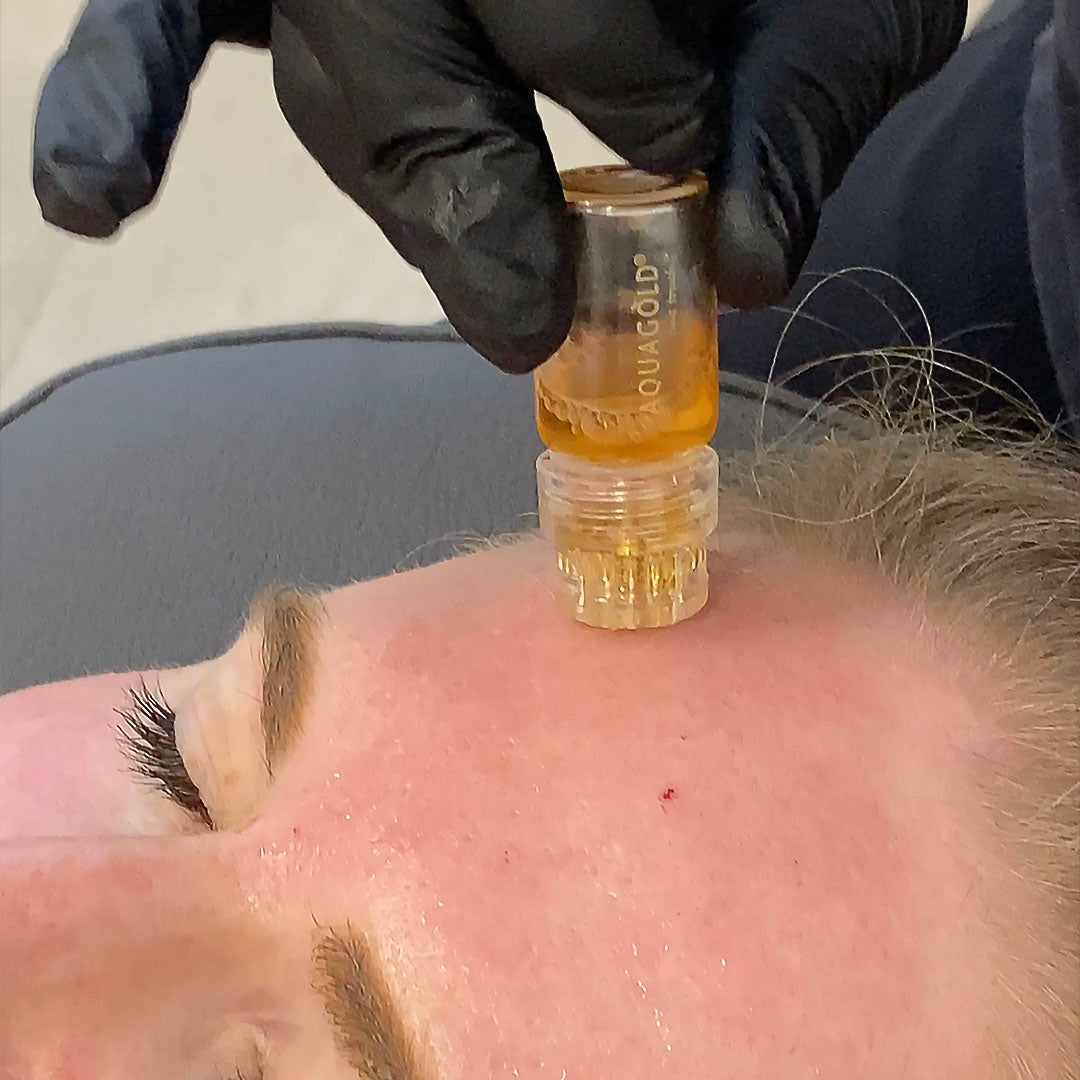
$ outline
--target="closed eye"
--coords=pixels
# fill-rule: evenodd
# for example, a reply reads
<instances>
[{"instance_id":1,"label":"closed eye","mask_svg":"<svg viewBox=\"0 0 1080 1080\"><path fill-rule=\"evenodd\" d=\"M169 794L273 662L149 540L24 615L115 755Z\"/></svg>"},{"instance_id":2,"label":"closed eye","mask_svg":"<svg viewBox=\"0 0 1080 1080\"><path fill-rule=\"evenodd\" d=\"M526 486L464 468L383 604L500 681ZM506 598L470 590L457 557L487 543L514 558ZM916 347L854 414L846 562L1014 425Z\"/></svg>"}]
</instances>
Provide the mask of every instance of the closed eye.
<instances>
[{"instance_id":1,"label":"closed eye","mask_svg":"<svg viewBox=\"0 0 1080 1080\"><path fill-rule=\"evenodd\" d=\"M215 828L211 816L188 772L177 746L175 732L176 714L165 700L159 687L156 691L151 691L141 679L139 687L127 690L128 706L115 710L121 718L118 730L122 751L134 773L208 829Z\"/></svg>"},{"instance_id":2,"label":"closed eye","mask_svg":"<svg viewBox=\"0 0 1080 1080\"><path fill-rule=\"evenodd\" d=\"M315 625L320 613L317 597L293 588L274 586L255 599L235 645L208 665L215 677L203 676L194 692L182 704L178 731L176 714L159 689L151 690L144 681L127 692L127 706L117 710L122 751L136 777L161 793L201 828L231 831L244 828L254 820L272 782L275 768L285 760L301 731L305 707L312 686Z\"/></svg>"}]
</instances>

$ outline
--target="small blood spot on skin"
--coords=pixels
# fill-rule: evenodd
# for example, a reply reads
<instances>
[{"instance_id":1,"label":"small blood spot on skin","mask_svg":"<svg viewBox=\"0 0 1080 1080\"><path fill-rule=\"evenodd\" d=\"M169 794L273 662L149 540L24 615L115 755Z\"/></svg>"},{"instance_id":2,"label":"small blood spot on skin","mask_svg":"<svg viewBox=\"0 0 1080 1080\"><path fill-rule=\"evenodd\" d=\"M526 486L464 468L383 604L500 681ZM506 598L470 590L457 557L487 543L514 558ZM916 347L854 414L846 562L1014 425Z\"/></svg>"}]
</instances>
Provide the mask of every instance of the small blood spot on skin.
<instances>
[{"instance_id":1,"label":"small blood spot on skin","mask_svg":"<svg viewBox=\"0 0 1080 1080\"><path fill-rule=\"evenodd\" d=\"M510 854L508 849L504 849L503 856L503 862L509 864L510 860Z\"/></svg>"},{"instance_id":2,"label":"small blood spot on skin","mask_svg":"<svg viewBox=\"0 0 1080 1080\"><path fill-rule=\"evenodd\" d=\"M671 801L677 797L677 789L674 787L668 787L663 789L659 796L663 807L666 811L666 806L663 806L663 803Z\"/></svg>"}]
</instances>

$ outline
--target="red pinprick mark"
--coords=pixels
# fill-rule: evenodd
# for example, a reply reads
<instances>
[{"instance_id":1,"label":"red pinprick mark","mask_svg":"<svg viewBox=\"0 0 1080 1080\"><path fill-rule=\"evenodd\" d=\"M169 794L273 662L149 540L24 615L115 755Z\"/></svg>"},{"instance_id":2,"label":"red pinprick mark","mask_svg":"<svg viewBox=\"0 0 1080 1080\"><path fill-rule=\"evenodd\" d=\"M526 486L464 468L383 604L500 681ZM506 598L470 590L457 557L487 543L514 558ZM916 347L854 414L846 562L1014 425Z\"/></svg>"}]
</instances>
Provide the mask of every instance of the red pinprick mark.
<instances>
[{"instance_id":1,"label":"red pinprick mark","mask_svg":"<svg viewBox=\"0 0 1080 1080\"><path fill-rule=\"evenodd\" d=\"M674 787L667 787L660 793L659 798L662 804L662 808L666 811L666 806L663 806L663 803L671 801L677 797L677 789Z\"/></svg>"}]
</instances>

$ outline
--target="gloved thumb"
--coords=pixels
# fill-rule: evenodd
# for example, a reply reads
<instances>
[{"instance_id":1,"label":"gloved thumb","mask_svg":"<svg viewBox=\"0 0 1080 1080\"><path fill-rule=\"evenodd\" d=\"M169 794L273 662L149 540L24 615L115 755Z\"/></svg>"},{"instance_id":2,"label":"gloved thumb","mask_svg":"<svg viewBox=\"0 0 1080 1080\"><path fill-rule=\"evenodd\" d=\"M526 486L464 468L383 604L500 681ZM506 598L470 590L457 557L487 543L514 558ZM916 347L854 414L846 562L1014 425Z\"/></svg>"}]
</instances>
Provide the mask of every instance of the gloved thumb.
<instances>
[{"instance_id":1,"label":"gloved thumb","mask_svg":"<svg viewBox=\"0 0 1080 1080\"><path fill-rule=\"evenodd\" d=\"M964 26L964 0L928 3L917 0L875 0L856 4L845 0L792 0L769 5L768 18L759 20L754 4L724 28L727 55L735 61L729 76L730 107L720 155L709 171L716 202L716 245L719 298L733 307L752 307L775 303L786 295L804 263L816 234L822 203L838 186L843 174L874 128L899 99L935 73L956 48Z\"/></svg>"}]
</instances>

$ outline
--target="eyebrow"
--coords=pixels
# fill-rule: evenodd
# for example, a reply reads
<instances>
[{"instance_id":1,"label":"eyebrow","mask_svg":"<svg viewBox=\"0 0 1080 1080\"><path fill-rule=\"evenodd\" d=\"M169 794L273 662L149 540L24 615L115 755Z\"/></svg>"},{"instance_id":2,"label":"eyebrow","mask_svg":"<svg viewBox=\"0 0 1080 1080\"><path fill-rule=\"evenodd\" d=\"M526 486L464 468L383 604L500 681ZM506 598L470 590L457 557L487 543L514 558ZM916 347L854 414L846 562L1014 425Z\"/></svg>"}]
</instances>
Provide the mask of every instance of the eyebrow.
<instances>
[{"instance_id":1,"label":"eyebrow","mask_svg":"<svg viewBox=\"0 0 1080 1080\"><path fill-rule=\"evenodd\" d=\"M377 960L365 936L349 926L344 933L331 929L322 932L314 948L315 985L332 1025L340 1053L363 1080L423 1080L414 1039L409 1034Z\"/></svg>"},{"instance_id":2,"label":"eyebrow","mask_svg":"<svg viewBox=\"0 0 1080 1080\"><path fill-rule=\"evenodd\" d=\"M264 755L267 768L272 777L275 764L294 742L303 727L304 709L311 691L314 662L314 628L319 616L319 605L315 595L294 587L274 586L263 592L252 602L244 629L256 629L260 634L261 690L260 719L264 737Z\"/></svg>"},{"instance_id":3,"label":"eyebrow","mask_svg":"<svg viewBox=\"0 0 1080 1080\"><path fill-rule=\"evenodd\" d=\"M349 926L344 932L322 931L313 951L314 983L332 1027L339 1052L362 1080L425 1080L417 1061L416 1045L407 1030L372 948L364 935ZM244 628L259 634L262 677L260 717L264 737L266 766L272 776L273 767L300 734L313 679L314 659L313 633L321 611L317 595L291 586L273 586L254 598Z\"/></svg>"}]
</instances>

